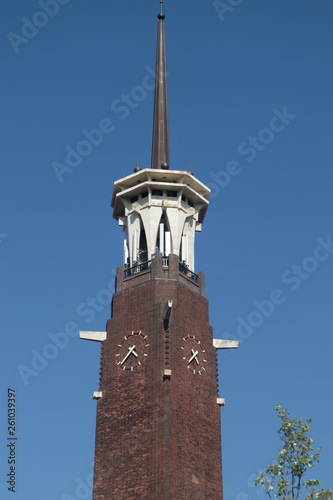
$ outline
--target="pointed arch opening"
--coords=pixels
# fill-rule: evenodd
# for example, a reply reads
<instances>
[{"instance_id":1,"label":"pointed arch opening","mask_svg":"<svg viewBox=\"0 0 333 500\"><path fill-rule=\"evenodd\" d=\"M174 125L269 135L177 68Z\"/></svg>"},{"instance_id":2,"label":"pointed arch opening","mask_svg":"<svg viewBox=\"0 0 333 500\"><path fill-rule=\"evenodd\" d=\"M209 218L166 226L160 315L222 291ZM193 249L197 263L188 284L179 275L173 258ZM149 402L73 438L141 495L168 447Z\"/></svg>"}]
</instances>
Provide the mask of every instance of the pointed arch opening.
<instances>
[{"instance_id":1,"label":"pointed arch opening","mask_svg":"<svg viewBox=\"0 0 333 500\"><path fill-rule=\"evenodd\" d=\"M138 259L139 263L143 263L148 261L148 249L146 235L143 223L141 217L140 218L140 235L139 242L138 255Z\"/></svg>"},{"instance_id":2,"label":"pointed arch opening","mask_svg":"<svg viewBox=\"0 0 333 500\"><path fill-rule=\"evenodd\" d=\"M165 212L163 212L160 221L158 228L156 243L156 252L161 253L163 257L168 257L171 252L172 244L171 233L168 218Z\"/></svg>"},{"instance_id":3,"label":"pointed arch opening","mask_svg":"<svg viewBox=\"0 0 333 500\"><path fill-rule=\"evenodd\" d=\"M186 218L183 228L182 235L180 240L179 255L179 259L180 265L187 269L189 268L190 260L190 247L189 228L191 224L192 221L188 218Z\"/></svg>"}]
</instances>

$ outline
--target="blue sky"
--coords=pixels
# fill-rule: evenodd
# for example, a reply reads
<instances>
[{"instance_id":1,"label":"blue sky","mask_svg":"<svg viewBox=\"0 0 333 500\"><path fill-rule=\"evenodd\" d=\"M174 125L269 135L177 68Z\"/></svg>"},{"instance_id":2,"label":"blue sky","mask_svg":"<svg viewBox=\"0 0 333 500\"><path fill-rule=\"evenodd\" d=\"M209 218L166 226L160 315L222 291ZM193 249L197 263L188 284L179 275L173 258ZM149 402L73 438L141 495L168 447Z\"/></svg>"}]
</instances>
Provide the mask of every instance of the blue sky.
<instances>
[{"instance_id":1,"label":"blue sky","mask_svg":"<svg viewBox=\"0 0 333 500\"><path fill-rule=\"evenodd\" d=\"M216 338L237 337L241 342L238 351L219 353L220 394L226 401L222 416L224 492L227 500L253 500L259 496L250 479L277 455L277 423L273 409L277 403L287 407L294 417L314 418L312 438L324 447L321 462L311 474L332 488L333 435L332 424L332 273L333 269L332 184L332 4L331 0L224 1L230 8L224 12L208 1L165 1L171 169L187 170L191 161L194 174L212 189L211 204L196 243L196 270L206 272L206 295L210 302L210 319ZM1 433L0 470L8 474L6 404L8 387L15 387L17 402L17 500L61 500L88 498L94 449L95 409L92 393L99 385L99 344L79 341L75 329L103 331L111 310L109 305L115 268L122 263L122 233L113 219L110 203L114 180L133 172L138 156L140 167L150 167L153 102L151 71L155 64L158 2L63 0L41 16L43 0L3 0L1 17L2 91L2 161L0 246L1 262ZM95 145L82 146L87 134L98 127L104 132L95 136ZM11 498L2 475L0 487L1 498ZM21 377L23 365L31 370L34 357L35 370ZM118 103L130 94L130 104ZM49 360L38 358L45 351ZM63 343L54 348L54 338ZM82 154L72 156L78 147Z\"/></svg>"}]
</instances>

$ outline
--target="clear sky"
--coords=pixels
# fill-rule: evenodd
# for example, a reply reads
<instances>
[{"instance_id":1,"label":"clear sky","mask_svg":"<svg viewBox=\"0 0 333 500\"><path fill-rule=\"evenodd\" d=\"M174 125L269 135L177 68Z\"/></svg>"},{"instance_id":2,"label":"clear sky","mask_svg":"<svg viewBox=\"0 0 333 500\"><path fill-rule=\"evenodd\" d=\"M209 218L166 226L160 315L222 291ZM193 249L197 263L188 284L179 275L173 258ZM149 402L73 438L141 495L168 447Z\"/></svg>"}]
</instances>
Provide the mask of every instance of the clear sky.
<instances>
[{"instance_id":1,"label":"clear sky","mask_svg":"<svg viewBox=\"0 0 333 500\"><path fill-rule=\"evenodd\" d=\"M187 170L191 161L194 174L212 189L211 203L196 243L196 270L206 272L206 295L210 302L210 319L216 338L237 338L242 342L236 352L219 352L220 396L227 400L222 415L224 492L226 500L253 500L259 497L250 480L277 454L278 442L274 406L281 403L296 417L314 417L313 439L324 446L321 463L311 472L327 487L333 487L332 372L332 273L333 269L332 166L333 4L331 0L255 0L227 0L214 7L212 0L181 1L165 0L171 169ZM153 101L151 72L154 68L159 2L64 0L60 1L2 0L1 13L2 94L2 155L0 247L1 260L0 497L12 498L3 475L8 473L7 422L7 388L14 387L17 401L17 500L68 500L89 498L94 446L96 404L91 393L98 388L100 344L78 340L76 329L103 331L109 315L115 268L122 264L122 232L113 218L110 203L114 180L132 173L138 157L141 168L150 167Z\"/></svg>"}]
</instances>

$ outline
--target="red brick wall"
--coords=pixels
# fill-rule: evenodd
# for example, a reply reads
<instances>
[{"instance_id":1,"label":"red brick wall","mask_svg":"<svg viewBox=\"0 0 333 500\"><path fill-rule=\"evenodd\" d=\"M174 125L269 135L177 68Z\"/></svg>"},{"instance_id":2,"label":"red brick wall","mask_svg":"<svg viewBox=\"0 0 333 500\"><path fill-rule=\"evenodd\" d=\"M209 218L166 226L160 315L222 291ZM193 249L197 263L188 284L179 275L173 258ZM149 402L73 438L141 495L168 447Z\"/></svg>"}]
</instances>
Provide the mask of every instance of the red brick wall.
<instances>
[{"instance_id":1,"label":"red brick wall","mask_svg":"<svg viewBox=\"0 0 333 500\"><path fill-rule=\"evenodd\" d=\"M102 398L98 401L95 458L94 500L126 499L173 500L222 500L222 482L220 410L216 402L217 394L217 374L216 351L212 344L213 334L209 325L207 300L177 280L154 279L115 293L113 300L113 317L108 321L107 330L108 338L103 344L101 364L101 384ZM140 366L124 371L118 364L120 357L115 354L127 352L118 347L131 331L142 332L150 346L144 348L148 354ZM186 335L193 335L200 340L200 348L205 350L205 369L200 376L187 369L187 360L183 360ZM162 316L167 300L173 301L169 325L164 324ZM163 371L168 360L172 374L170 379L163 379Z\"/></svg>"}]
</instances>

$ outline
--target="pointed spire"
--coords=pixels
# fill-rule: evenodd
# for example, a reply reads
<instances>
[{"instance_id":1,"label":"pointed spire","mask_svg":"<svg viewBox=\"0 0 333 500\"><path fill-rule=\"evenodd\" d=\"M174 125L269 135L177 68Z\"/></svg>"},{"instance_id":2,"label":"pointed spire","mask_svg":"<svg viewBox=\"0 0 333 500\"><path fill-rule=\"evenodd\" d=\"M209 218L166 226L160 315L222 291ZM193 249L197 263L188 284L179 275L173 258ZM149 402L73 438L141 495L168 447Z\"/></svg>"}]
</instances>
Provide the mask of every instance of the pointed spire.
<instances>
[{"instance_id":1,"label":"pointed spire","mask_svg":"<svg viewBox=\"0 0 333 500\"><path fill-rule=\"evenodd\" d=\"M160 13L158 15L159 22L158 25L158 37L157 48L156 69L155 92L154 115L152 154L152 163L151 168L158 169L162 168L165 169L170 169L169 146L168 119L167 94L166 69L165 40L164 20L165 16L163 12L163 1L160 1L161 7Z\"/></svg>"}]
</instances>

